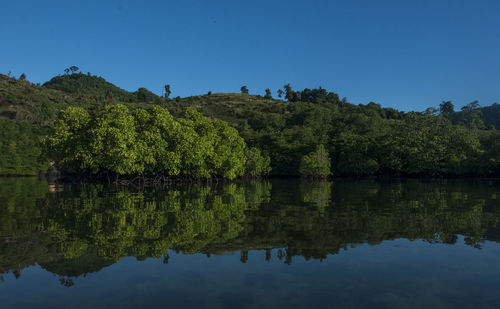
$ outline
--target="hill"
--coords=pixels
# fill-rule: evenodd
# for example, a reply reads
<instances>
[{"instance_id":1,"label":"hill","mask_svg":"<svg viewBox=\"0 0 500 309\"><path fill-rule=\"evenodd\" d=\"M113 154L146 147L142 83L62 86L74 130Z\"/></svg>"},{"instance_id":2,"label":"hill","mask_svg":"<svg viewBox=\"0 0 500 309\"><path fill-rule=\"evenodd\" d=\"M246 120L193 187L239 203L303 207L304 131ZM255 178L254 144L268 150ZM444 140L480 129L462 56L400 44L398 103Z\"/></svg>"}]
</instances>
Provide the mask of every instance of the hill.
<instances>
[{"instance_id":1,"label":"hill","mask_svg":"<svg viewBox=\"0 0 500 309\"><path fill-rule=\"evenodd\" d=\"M322 88L295 91L287 84L283 92L284 98L275 99L252 94L219 93L172 99L161 98L145 91L128 92L98 77L79 73L54 77L42 86L0 75L0 115L15 123L26 122L32 124L33 135L42 136L50 132L59 111L69 106L87 107L123 103L132 109L144 108L148 109L155 105L165 107L175 116L180 116L189 107L193 107L207 117L226 121L236 129L250 147L257 147L271 158L272 174L277 175L297 175L303 157L323 145L330 155L332 172L337 176L398 175L500 175L500 135L496 130L478 125L477 117L481 117L486 124L499 125L499 104L479 109L472 105L466 112L454 113L452 123L446 115L441 115L432 109L422 112L403 112L390 108L384 108L374 102L364 105L353 105L333 92L328 92Z\"/></svg>"},{"instance_id":2,"label":"hill","mask_svg":"<svg viewBox=\"0 0 500 309\"><path fill-rule=\"evenodd\" d=\"M170 100L163 103L173 114L180 114L186 107L194 107L207 117L220 119L228 122L237 129L248 144L262 149L271 156L271 162L274 175L297 175L299 166L302 156L313 151L320 144L331 144L335 135L343 130L354 132L361 135L378 135L383 130L388 130L387 125L397 119L401 119L405 114L392 109L385 109L375 103L357 106L349 103L345 100L327 101L321 103L297 101L291 102L246 94L237 94L217 93L215 94L189 97L178 100ZM354 173L364 174L365 166L359 166ZM347 164L346 160L351 160L346 157L339 160ZM329 153L334 153L335 149L331 148ZM345 167L346 172L351 167Z\"/></svg>"},{"instance_id":3,"label":"hill","mask_svg":"<svg viewBox=\"0 0 500 309\"><path fill-rule=\"evenodd\" d=\"M68 106L87 104L90 99L84 95L76 95L36 85L25 80L19 80L0 74L0 116L7 118L36 124L40 126L51 126L55 119L58 111Z\"/></svg>"},{"instance_id":4,"label":"hill","mask_svg":"<svg viewBox=\"0 0 500 309\"><path fill-rule=\"evenodd\" d=\"M78 73L73 73L54 77L42 86L45 88L60 90L64 92L79 95L84 95L88 97L99 98L107 98L111 97L118 101L125 102L151 102L158 96L145 88L140 88L135 92L129 92L118 87L111 83L107 82L104 78L88 74Z\"/></svg>"},{"instance_id":5,"label":"hill","mask_svg":"<svg viewBox=\"0 0 500 309\"><path fill-rule=\"evenodd\" d=\"M59 76L53 78L42 86L32 83L27 80L20 80L0 74L0 117L31 123L43 127L51 127L56 119L59 111L69 106L91 107L100 104L124 103L130 106L139 107L148 107L157 96L144 88L140 88L137 92L131 92L121 89L99 77L75 73L75 74Z\"/></svg>"},{"instance_id":6,"label":"hill","mask_svg":"<svg viewBox=\"0 0 500 309\"><path fill-rule=\"evenodd\" d=\"M340 176L395 175L490 175L500 172L500 146L498 132L494 130L478 130L475 126L475 118L465 114L458 124L453 125L446 116L438 115L431 109L424 112L412 112L406 113L390 108L384 108L373 102L366 105L355 105L348 103L346 99L339 99L337 94L319 89L294 91L290 88L287 92L288 101L272 99L246 94L216 94L190 97L162 102L175 114L188 107L194 107L206 116L225 120L237 128L241 135L249 145L260 148L270 156L274 175L297 175L302 158L320 145L324 145L330 154L334 174ZM469 112L476 116L477 111L473 109Z\"/></svg>"}]
</instances>

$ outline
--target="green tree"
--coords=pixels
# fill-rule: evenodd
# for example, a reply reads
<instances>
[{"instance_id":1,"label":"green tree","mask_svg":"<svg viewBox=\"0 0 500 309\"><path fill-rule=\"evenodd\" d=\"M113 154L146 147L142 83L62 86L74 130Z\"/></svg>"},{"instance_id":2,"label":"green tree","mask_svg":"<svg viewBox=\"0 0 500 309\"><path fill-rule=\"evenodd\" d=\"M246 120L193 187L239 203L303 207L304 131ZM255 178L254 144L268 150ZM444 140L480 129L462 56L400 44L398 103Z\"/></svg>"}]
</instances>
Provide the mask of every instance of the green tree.
<instances>
[{"instance_id":1,"label":"green tree","mask_svg":"<svg viewBox=\"0 0 500 309\"><path fill-rule=\"evenodd\" d=\"M149 102L153 101L158 97L150 91L148 89L141 87L136 91L137 101L142 102Z\"/></svg>"},{"instance_id":2,"label":"green tree","mask_svg":"<svg viewBox=\"0 0 500 309\"><path fill-rule=\"evenodd\" d=\"M269 174L271 170L270 164L270 160L269 156L262 155L260 150L256 147L252 147L245 150L246 160L245 171L245 175L252 177L255 177Z\"/></svg>"},{"instance_id":3,"label":"green tree","mask_svg":"<svg viewBox=\"0 0 500 309\"><path fill-rule=\"evenodd\" d=\"M312 152L307 155L303 156L300 165L299 171L302 176L314 178L325 178L331 175L331 164L329 156L323 145L319 145L316 150L317 151Z\"/></svg>"},{"instance_id":4,"label":"green tree","mask_svg":"<svg viewBox=\"0 0 500 309\"><path fill-rule=\"evenodd\" d=\"M169 97L171 93L170 85L168 84L167 83L164 87L165 91L165 98L169 98Z\"/></svg>"},{"instance_id":5,"label":"green tree","mask_svg":"<svg viewBox=\"0 0 500 309\"><path fill-rule=\"evenodd\" d=\"M137 109L132 114L126 106L119 104L92 109L88 111L82 108L69 108L63 111L52 135L48 136L44 141L49 157L76 170L88 170L97 175L115 174L120 175L163 175L170 176L183 175L199 178L206 178L216 176L232 179L245 174L246 158L245 154L246 143L236 130L223 121L208 119L192 108L187 109L183 117L175 120L167 110L154 104L149 110Z\"/></svg>"},{"instance_id":6,"label":"green tree","mask_svg":"<svg viewBox=\"0 0 500 309\"><path fill-rule=\"evenodd\" d=\"M462 118L463 123L469 128L469 129L474 130L480 129L484 127L484 123L481 119L481 112L480 107L478 101L474 101L466 105L461 108Z\"/></svg>"},{"instance_id":7,"label":"green tree","mask_svg":"<svg viewBox=\"0 0 500 309\"><path fill-rule=\"evenodd\" d=\"M248 94L249 92L247 86L242 86L240 89L241 93L244 94Z\"/></svg>"},{"instance_id":8,"label":"green tree","mask_svg":"<svg viewBox=\"0 0 500 309\"><path fill-rule=\"evenodd\" d=\"M265 94L264 98L268 99L272 99L271 90L268 88L265 89Z\"/></svg>"},{"instance_id":9,"label":"green tree","mask_svg":"<svg viewBox=\"0 0 500 309\"><path fill-rule=\"evenodd\" d=\"M93 154L89 151L90 137L87 132L90 128L91 116L88 111L83 108L77 107L69 107L61 112L55 126L53 133L44 139L44 145L46 150L47 156L51 159L60 163L70 164L78 168L89 168L93 160Z\"/></svg>"},{"instance_id":10,"label":"green tree","mask_svg":"<svg viewBox=\"0 0 500 309\"><path fill-rule=\"evenodd\" d=\"M66 162L80 169L88 169L95 173L103 173L130 174L143 172L144 166L138 162L138 154L134 119L126 106L118 104L104 107L104 109L90 114L85 109L72 107L63 111L53 134L45 139L50 157L61 162Z\"/></svg>"},{"instance_id":11,"label":"green tree","mask_svg":"<svg viewBox=\"0 0 500 309\"><path fill-rule=\"evenodd\" d=\"M26 76L25 73L22 73L19 78L20 81L22 81L26 80Z\"/></svg>"},{"instance_id":12,"label":"green tree","mask_svg":"<svg viewBox=\"0 0 500 309\"><path fill-rule=\"evenodd\" d=\"M41 134L40 130L37 126L24 122L19 122L15 120L0 117L0 175L36 175L39 171L46 172L48 165L48 161L41 154L42 152L39 135Z\"/></svg>"},{"instance_id":13,"label":"green tree","mask_svg":"<svg viewBox=\"0 0 500 309\"><path fill-rule=\"evenodd\" d=\"M214 174L229 179L233 179L244 174L245 170L246 157L245 155L246 143L239 135L237 130L227 124L229 123L219 120L214 120L213 123L216 133L217 138L214 144L214 150L215 154L208 163L215 168Z\"/></svg>"},{"instance_id":14,"label":"green tree","mask_svg":"<svg viewBox=\"0 0 500 309\"><path fill-rule=\"evenodd\" d=\"M182 117L178 119L183 128L182 135L180 138L179 150L183 159L181 163L181 173L190 176L197 178L206 178L210 177L213 171L212 166L208 165L209 158L215 157L214 142L217 139L215 130L212 122L193 108L188 108Z\"/></svg>"},{"instance_id":15,"label":"green tree","mask_svg":"<svg viewBox=\"0 0 500 309\"><path fill-rule=\"evenodd\" d=\"M131 174L144 172L144 165L138 161L137 134L135 130L135 120L126 106L119 104L117 105L106 106L104 112L97 115L93 120L93 125L87 134L90 139L89 150L92 156L89 166L94 172L106 172L108 171L119 174Z\"/></svg>"},{"instance_id":16,"label":"green tree","mask_svg":"<svg viewBox=\"0 0 500 309\"><path fill-rule=\"evenodd\" d=\"M450 120L454 112L454 107L451 101L443 101L440 105L439 107L440 115Z\"/></svg>"},{"instance_id":17,"label":"green tree","mask_svg":"<svg viewBox=\"0 0 500 309\"><path fill-rule=\"evenodd\" d=\"M339 134L334 141L334 148L337 155L337 162L336 169L340 174L349 175L370 175L375 173L379 170L379 166L375 150L376 143L374 139L364 134L357 134L351 131L347 131Z\"/></svg>"},{"instance_id":18,"label":"green tree","mask_svg":"<svg viewBox=\"0 0 500 309\"><path fill-rule=\"evenodd\" d=\"M285 89L285 97L288 101L292 101L294 100L294 96L295 92L293 91L291 86L289 85L291 84L287 84L282 87Z\"/></svg>"},{"instance_id":19,"label":"green tree","mask_svg":"<svg viewBox=\"0 0 500 309\"><path fill-rule=\"evenodd\" d=\"M423 115L411 114L406 117L404 122L394 124L393 133L388 139L393 139L393 149L397 149L399 153L397 156L401 159L401 170L406 174L413 174L436 175L465 173L469 160L476 156L479 152L479 140L475 134L462 125L456 126L452 125L446 118L429 115Z\"/></svg>"},{"instance_id":20,"label":"green tree","mask_svg":"<svg viewBox=\"0 0 500 309\"><path fill-rule=\"evenodd\" d=\"M185 116L179 120L184 127L184 135L182 142L183 173L196 177L209 177L212 175L216 175L230 179L243 175L246 159L244 152L246 145L236 130L223 121L217 120L212 121L203 116L194 109L190 108L186 112Z\"/></svg>"},{"instance_id":21,"label":"green tree","mask_svg":"<svg viewBox=\"0 0 500 309\"><path fill-rule=\"evenodd\" d=\"M139 108L134 113L138 143L139 160L144 166L145 173L152 174L161 172L167 175L174 176L179 174L181 170L181 152L179 147L182 134L182 127L170 114L167 110L158 106L154 106L148 111Z\"/></svg>"}]
</instances>

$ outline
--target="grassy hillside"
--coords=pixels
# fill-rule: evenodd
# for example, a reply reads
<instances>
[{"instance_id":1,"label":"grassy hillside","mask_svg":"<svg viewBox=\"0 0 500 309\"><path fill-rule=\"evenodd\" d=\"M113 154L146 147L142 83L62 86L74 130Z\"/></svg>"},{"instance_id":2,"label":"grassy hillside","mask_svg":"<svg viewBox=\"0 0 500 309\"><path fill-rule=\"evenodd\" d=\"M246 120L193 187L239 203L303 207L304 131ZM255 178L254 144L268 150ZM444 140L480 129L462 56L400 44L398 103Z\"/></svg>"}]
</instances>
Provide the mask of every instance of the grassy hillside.
<instances>
[{"instance_id":1,"label":"grassy hillside","mask_svg":"<svg viewBox=\"0 0 500 309\"><path fill-rule=\"evenodd\" d=\"M157 96L143 88L137 92L128 92L119 88L100 77L75 74L54 77L42 86L31 83L26 80L20 80L0 74L0 117L32 123L42 127L52 127L59 111L69 106L75 106L88 107L99 104L107 104L124 103L135 108L148 108Z\"/></svg>"},{"instance_id":2,"label":"grassy hillside","mask_svg":"<svg viewBox=\"0 0 500 309\"><path fill-rule=\"evenodd\" d=\"M144 88L140 88L135 92L129 92L118 87L106 81L104 78L81 73L73 73L54 77L42 86L46 88L60 90L67 93L82 95L89 97L107 99L114 99L123 102L151 102L158 96Z\"/></svg>"},{"instance_id":3,"label":"grassy hillside","mask_svg":"<svg viewBox=\"0 0 500 309\"><path fill-rule=\"evenodd\" d=\"M0 116L7 118L36 124L40 126L48 126L52 125L55 119L58 111L68 106L72 106L88 104L89 98L84 95L76 95L44 87L30 83L29 81L19 80L0 74Z\"/></svg>"}]
</instances>

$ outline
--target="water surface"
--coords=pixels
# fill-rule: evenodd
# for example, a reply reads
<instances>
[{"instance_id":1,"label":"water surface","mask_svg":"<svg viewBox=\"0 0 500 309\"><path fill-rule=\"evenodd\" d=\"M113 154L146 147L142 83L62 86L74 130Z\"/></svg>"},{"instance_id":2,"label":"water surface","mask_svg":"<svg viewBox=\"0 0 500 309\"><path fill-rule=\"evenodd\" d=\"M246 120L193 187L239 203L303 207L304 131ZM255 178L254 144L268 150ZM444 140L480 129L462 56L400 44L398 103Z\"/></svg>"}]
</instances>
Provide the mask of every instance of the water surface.
<instances>
[{"instance_id":1,"label":"water surface","mask_svg":"<svg viewBox=\"0 0 500 309\"><path fill-rule=\"evenodd\" d=\"M225 308L423 308L500 308L500 180L403 180L399 181L341 180L314 183L297 180L238 182L229 184L177 186L156 189L118 188L92 184L56 185L32 178L0 179L0 303L3 308L73 308L202 307Z\"/></svg>"}]
</instances>

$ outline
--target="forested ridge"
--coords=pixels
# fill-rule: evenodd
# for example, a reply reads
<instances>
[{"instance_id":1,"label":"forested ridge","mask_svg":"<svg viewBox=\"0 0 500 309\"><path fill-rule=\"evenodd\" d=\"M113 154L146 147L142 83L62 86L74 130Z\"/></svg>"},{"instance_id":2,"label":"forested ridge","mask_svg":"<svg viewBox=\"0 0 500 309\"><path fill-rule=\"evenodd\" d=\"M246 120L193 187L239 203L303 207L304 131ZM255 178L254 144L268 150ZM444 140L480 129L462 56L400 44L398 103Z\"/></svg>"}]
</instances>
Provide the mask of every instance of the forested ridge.
<instances>
[{"instance_id":1,"label":"forested ridge","mask_svg":"<svg viewBox=\"0 0 500 309\"><path fill-rule=\"evenodd\" d=\"M421 112L403 112L374 103L355 105L335 93L322 88L295 90L289 84L276 91L266 89L265 96L249 94L253 91L242 85L239 93L213 93L183 98L170 96L173 90L167 84L161 97L144 88L131 92L121 89L99 77L74 71L55 77L43 85L36 85L29 82L24 74L18 78L0 75L0 174L35 174L40 171L46 172L49 162L65 162L74 170L82 170L107 174L142 174L189 175L193 177L207 177L216 176L232 178L246 174L254 176L269 172L273 175L348 176L500 176L500 104L482 107L476 102L472 102L455 112L452 102L430 102L435 106ZM164 129L170 125L188 128L198 139L197 147L209 146L193 166L185 163L188 145L182 153L178 137L188 131L182 129L175 135L166 136ZM230 131L235 140L243 139L238 151L216 151L216 141L227 140L222 137ZM68 152L80 133L82 152L87 158ZM74 127L77 114L86 119L86 127L80 132ZM96 132L102 121L107 122L109 131ZM114 153L114 157L105 158L96 155L101 152L108 147L106 153ZM130 124L117 124L117 112ZM127 151L120 153L116 147L119 139ZM165 116L163 125L154 121L160 114ZM237 153L232 159L224 158L222 154ZM71 141L60 139L73 133ZM111 133L117 130L124 136L115 136ZM122 166L111 166L117 162L122 162ZM115 143L109 143L109 138L115 138ZM95 144L101 138L101 146Z\"/></svg>"}]
</instances>

